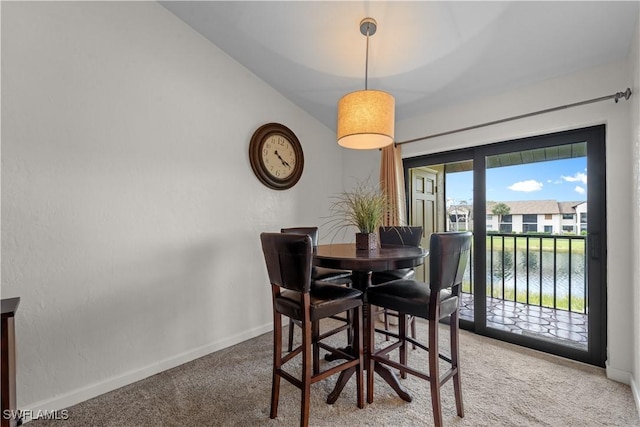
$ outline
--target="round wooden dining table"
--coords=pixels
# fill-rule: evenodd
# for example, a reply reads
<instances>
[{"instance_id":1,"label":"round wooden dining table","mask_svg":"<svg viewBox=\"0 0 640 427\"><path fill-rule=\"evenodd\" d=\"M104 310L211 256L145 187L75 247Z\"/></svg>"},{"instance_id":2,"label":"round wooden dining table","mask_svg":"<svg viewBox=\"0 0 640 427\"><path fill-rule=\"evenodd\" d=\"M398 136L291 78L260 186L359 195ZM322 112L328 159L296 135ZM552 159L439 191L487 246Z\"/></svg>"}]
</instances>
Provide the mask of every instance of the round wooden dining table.
<instances>
[{"instance_id":1,"label":"round wooden dining table","mask_svg":"<svg viewBox=\"0 0 640 427\"><path fill-rule=\"evenodd\" d=\"M341 243L337 244L318 245L314 251L313 262L314 266L352 271L352 286L364 292L371 283L371 272L376 272L415 267L423 264L428 252L421 247L390 245L385 245L373 250L357 250L354 243ZM374 366L375 372L383 378L396 392L404 400L410 402L412 398L405 388L401 385L395 374L387 368L376 363ZM341 372L333 391L328 396L327 403L334 403L351 376L355 373L355 368ZM364 333L365 366L368 366L367 348L368 338L368 331L366 327ZM365 308L363 312L365 318L370 315Z\"/></svg>"}]
</instances>

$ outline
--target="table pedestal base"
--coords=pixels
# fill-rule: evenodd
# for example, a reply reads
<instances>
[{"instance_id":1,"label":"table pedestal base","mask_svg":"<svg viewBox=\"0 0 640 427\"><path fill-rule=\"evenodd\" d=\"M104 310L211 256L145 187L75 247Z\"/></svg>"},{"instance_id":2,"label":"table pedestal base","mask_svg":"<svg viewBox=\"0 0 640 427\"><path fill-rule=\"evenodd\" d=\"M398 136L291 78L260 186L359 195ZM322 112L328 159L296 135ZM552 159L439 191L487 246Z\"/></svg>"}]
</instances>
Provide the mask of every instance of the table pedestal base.
<instances>
[{"instance_id":1,"label":"table pedestal base","mask_svg":"<svg viewBox=\"0 0 640 427\"><path fill-rule=\"evenodd\" d=\"M387 382L398 395L402 399L407 402L412 402L412 397L399 381L396 375L386 367L376 362L374 365L374 371L383 379ZM357 368L352 368L341 372L341 373L332 392L327 396L327 403L332 404L336 402L341 392L351 377L355 372Z\"/></svg>"},{"instance_id":2,"label":"table pedestal base","mask_svg":"<svg viewBox=\"0 0 640 427\"><path fill-rule=\"evenodd\" d=\"M408 402L412 402L412 397L404 387L400 383L395 373L386 367L376 362L374 365L374 370L381 378L385 380L398 395L399 397ZM353 368L341 372L334 388L327 398L327 403L331 404L335 403L344 387L356 370L357 369ZM364 292L370 284L371 273L359 272L354 271L352 277L353 287ZM369 319L370 313L368 312L367 305L363 305L363 316L365 320L365 327L363 330L364 335L363 340L365 359L365 371L369 365L368 351L369 333L369 329L366 325L367 321L375 322L375 319ZM341 357L337 354L330 353L325 355L325 360L330 361L336 360ZM347 353L352 353L352 348L349 344L343 351Z\"/></svg>"}]
</instances>

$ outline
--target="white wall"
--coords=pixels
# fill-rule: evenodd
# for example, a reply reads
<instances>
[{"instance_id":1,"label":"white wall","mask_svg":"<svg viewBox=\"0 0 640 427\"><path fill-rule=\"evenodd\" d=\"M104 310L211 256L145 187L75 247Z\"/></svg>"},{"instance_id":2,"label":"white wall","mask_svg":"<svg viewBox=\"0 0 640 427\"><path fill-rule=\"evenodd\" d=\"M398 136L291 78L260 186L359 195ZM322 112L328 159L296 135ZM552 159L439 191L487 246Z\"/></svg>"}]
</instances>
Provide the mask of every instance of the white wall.
<instances>
[{"instance_id":1,"label":"white wall","mask_svg":"<svg viewBox=\"0 0 640 427\"><path fill-rule=\"evenodd\" d=\"M402 145L403 158L536 135L606 123L607 127L607 153L608 285L608 347L607 374L612 378L628 384L633 365L632 330L629 325L632 321L632 258L629 214L631 210L632 180L632 146L630 134L630 103L624 100L616 104L611 100L474 130ZM535 111L612 94L624 90L632 84L627 62L606 66L548 81L433 112L396 123L396 141L402 141ZM363 175L369 172L371 160L345 155L345 180L349 171L358 171ZM639 91L631 98L637 99Z\"/></svg>"},{"instance_id":2,"label":"white wall","mask_svg":"<svg viewBox=\"0 0 640 427\"><path fill-rule=\"evenodd\" d=\"M632 89L634 93L630 101L630 116L631 120L630 127L630 135L633 148L633 161L632 210L632 220L633 230L631 234L633 238L632 278L633 290L633 317L632 321L633 345L633 373L631 385L637 407L640 411L640 284L640 11L637 21L636 29L629 57L630 79L633 83Z\"/></svg>"},{"instance_id":3,"label":"white wall","mask_svg":"<svg viewBox=\"0 0 640 427\"><path fill-rule=\"evenodd\" d=\"M321 224L331 195L342 190L341 149L336 145L334 133L310 117L155 2L2 2L2 297L22 297L16 320L18 347L18 408L23 409L58 409L246 339L271 330L271 298L258 233L286 226ZM288 191L267 190L253 175L248 158L249 139L256 128L270 120L288 125L302 141L306 162L299 185Z\"/></svg>"}]
</instances>

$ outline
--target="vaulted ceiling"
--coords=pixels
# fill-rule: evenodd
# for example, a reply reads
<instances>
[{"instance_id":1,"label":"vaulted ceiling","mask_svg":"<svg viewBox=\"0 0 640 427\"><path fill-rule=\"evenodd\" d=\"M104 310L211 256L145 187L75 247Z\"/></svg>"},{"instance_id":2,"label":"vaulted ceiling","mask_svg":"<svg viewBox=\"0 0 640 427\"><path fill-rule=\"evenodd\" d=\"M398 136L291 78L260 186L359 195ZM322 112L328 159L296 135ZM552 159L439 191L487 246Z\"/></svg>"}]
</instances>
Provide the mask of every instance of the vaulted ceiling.
<instances>
[{"instance_id":1,"label":"vaulted ceiling","mask_svg":"<svg viewBox=\"0 0 640 427\"><path fill-rule=\"evenodd\" d=\"M396 98L396 120L402 120L434 109L625 59L632 39L638 14L638 1L571 1L565 2L543 1L472 1L468 2L446 1L357 1L256 1L176 1L160 3L181 19L295 103L331 128L335 130L337 102L344 93L364 89L366 37L360 33L360 21L367 16L377 20L377 30L369 42L368 88L387 91Z\"/></svg>"}]
</instances>

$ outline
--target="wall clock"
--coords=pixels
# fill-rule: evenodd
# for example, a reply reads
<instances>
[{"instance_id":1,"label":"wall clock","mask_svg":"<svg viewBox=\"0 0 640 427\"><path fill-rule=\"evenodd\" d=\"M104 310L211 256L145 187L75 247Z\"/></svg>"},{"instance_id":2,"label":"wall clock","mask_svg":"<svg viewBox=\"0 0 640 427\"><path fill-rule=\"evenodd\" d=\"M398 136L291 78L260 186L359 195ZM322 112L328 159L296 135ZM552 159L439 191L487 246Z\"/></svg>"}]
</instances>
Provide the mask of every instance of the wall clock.
<instances>
[{"instance_id":1,"label":"wall clock","mask_svg":"<svg viewBox=\"0 0 640 427\"><path fill-rule=\"evenodd\" d=\"M304 165L304 158L301 145L295 134L286 126L276 123L268 123L258 128L252 136L249 148L250 163L254 173L263 184L272 189L283 190L293 187L301 177Z\"/></svg>"}]
</instances>

